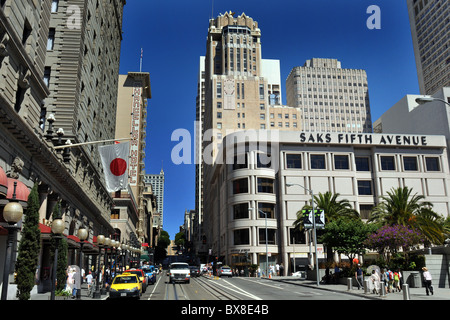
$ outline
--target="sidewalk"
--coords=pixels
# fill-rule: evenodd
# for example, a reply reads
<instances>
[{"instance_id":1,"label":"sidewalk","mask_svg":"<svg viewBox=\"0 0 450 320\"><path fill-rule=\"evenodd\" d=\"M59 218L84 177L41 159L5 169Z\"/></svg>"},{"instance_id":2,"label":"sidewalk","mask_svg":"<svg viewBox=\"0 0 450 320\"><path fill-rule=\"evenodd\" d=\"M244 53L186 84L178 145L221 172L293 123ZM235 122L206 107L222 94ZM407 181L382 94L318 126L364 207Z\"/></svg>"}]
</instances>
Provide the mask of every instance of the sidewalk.
<instances>
[{"instance_id":1,"label":"sidewalk","mask_svg":"<svg viewBox=\"0 0 450 320\"><path fill-rule=\"evenodd\" d=\"M382 300L404 300L403 292L399 292L387 293L385 297L371 293L364 294L364 289L359 290L353 283L353 290L348 290L347 285L339 284L324 284L320 283L318 287L315 281L307 280L296 277L288 276L277 276L265 280L284 282L297 285L306 286L317 289L325 290L344 293L351 295L363 296L369 299ZM426 294L425 287L419 288L409 288L410 295L409 296L410 300L450 300L450 288L438 288L434 285L434 294L427 296Z\"/></svg>"},{"instance_id":2,"label":"sidewalk","mask_svg":"<svg viewBox=\"0 0 450 320\"><path fill-rule=\"evenodd\" d=\"M88 297L87 285L88 284L84 283L81 286L81 297L78 301L81 300L85 300L83 301L89 300L96 301L101 300L105 300L107 299L109 295L108 294L102 295L101 294L101 298L97 298L95 299L92 297ZM32 294L29 300L50 300L51 293L49 292L45 293ZM70 298L67 300L71 300L76 301L78 300Z\"/></svg>"}]
</instances>

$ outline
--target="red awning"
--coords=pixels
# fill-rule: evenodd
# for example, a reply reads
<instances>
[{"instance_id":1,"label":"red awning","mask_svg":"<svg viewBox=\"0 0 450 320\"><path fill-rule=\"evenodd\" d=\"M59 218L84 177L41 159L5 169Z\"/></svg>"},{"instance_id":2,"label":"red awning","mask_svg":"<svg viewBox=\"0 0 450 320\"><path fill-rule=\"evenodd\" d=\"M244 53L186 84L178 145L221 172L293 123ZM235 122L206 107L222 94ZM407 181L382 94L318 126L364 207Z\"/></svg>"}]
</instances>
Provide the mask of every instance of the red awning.
<instances>
[{"instance_id":1,"label":"red awning","mask_svg":"<svg viewBox=\"0 0 450 320\"><path fill-rule=\"evenodd\" d=\"M14 187L14 182L17 182L17 184L15 192L16 196L16 200L21 201L27 202L30 191L26 185L17 179L7 178L8 190L6 197L6 198L10 200L13 199Z\"/></svg>"},{"instance_id":2,"label":"red awning","mask_svg":"<svg viewBox=\"0 0 450 320\"><path fill-rule=\"evenodd\" d=\"M41 223L39 223L39 226L41 234L50 234L52 233L51 228L50 226L47 226Z\"/></svg>"},{"instance_id":3,"label":"red awning","mask_svg":"<svg viewBox=\"0 0 450 320\"><path fill-rule=\"evenodd\" d=\"M5 171L0 166L0 194L4 195L5 196L7 195L8 185L7 177Z\"/></svg>"}]
</instances>

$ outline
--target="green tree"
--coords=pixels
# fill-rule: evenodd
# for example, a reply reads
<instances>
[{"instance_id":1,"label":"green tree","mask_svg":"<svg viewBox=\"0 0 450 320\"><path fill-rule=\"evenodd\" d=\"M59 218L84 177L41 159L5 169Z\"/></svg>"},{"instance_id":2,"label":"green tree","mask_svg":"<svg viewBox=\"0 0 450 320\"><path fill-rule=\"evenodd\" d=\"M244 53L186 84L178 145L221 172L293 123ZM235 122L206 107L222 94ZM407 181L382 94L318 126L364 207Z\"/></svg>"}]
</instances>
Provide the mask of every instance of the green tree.
<instances>
[{"instance_id":1,"label":"green tree","mask_svg":"<svg viewBox=\"0 0 450 320\"><path fill-rule=\"evenodd\" d=\"M364 243L368 236L369 235L377 230L378 226L374 224L368 224L359 219L350 219L344 216L335 219L329 223L326 224L324 233L320 239L328 248L332 248L339 253L347 255L352 260L358 254L365 253L366 247Z\"/></svg>"},{"instance_id":2,"label":"green tree","mask_svg":"<svg viewBox=\"0 0 450 320\"><path fill-rule=\"evenodd\" d=\"M185 237L185 233L183 232L178 232L175 236L175 245L177 246L177 250L179 250L183 247L185 246L186 241Z\"/></svg>"},{"instance_id":3,"label":"green tree","mask_svg":"<svg viewBox=\"0 0 450 320\"><path fill-rule=\"evenodd\" d=\"M426 239L426 244L434 243L435 244L442 244L444 240L444 221L442 217L432 210L433 204L425 200L425 196L412 193L412 189L406 187L401 188L393 188L387 192L388 196L380 196L382 202L373 209L370 216L369 221L391 226L395 225L410 226L419 229Z\"/></svg>"},{"instance_id":4,"label":"green tree","mask_svg":"<svg viewBox=\"0 0 450 320\"><path fill-rule=\"evenodd\" d=\"M18 256L16 264L17 282L17 296L19 300L30 300L30 293L35 284L35 278L38 261L38 257L40 250L39 208L38 186L35 184L28 197L27 207L25 211L25 215L23 225L18 251Z\"/></svg>"},{"instance_id":5,"label":"green tree","mask_svg":"<svg viewBox=\"0 0 450 320\"><path fill-rule=\"evenodd\" d=\"M161 230L156 247L155 248L155 259L156 261L160 261L164 259L167 255L166 249L170 244L170 238L169 234L165 231Z\"/></svg>"}]
</instances>

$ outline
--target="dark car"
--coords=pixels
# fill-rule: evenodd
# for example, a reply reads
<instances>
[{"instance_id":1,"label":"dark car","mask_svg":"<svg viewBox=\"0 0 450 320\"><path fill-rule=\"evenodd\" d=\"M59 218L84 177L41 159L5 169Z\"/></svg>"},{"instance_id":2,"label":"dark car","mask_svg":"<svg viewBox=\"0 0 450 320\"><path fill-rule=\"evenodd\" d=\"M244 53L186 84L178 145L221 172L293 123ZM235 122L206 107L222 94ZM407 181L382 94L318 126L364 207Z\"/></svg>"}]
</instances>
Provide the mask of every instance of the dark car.
<instances>
[{"instance_id":1,"label":"dark car","mask_svg":"<svg viewBox=\"0 0 450 320\"><path fill-rule=\"evenodd\" d=\"M199 266L189 266L191 277L197 277L201 275Z\"/></svg>"}]
</instances>

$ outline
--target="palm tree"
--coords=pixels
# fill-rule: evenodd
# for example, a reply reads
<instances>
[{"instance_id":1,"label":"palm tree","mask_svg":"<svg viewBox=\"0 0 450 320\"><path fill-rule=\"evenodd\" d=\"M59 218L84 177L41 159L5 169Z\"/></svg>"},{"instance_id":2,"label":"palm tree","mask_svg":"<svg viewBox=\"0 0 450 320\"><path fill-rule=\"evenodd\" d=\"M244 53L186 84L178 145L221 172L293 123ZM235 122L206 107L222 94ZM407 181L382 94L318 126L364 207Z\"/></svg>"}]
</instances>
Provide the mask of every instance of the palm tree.
<instances>
[{"instance_id":1,"label":"palm tree","mask_svg":"<svg viewBox=\"0 0 450 320\"><path fill-rule=\"evenodd\" d=\"M369 222L377 222L383 225L397 225L410 226L420 230L430 243L441 244L444 240L444 222L441 216L432 210L433 204L424 200L425 196L416 193L412 195L412 189L406 187L401 188L393 188L387 192L389 196L380 196L383 201L372 210Z\"/></svg>"},{"instance_id":2,"label":"palm tree","mask_svg":"<svg viewBox=\"0 0 450 320\"><path fill-rule=\"evenodd\" d=\"M353 209L350 203L347 199L337 200L340 195L339 193L333 194L328 191L323 194L321 192L318 196L314 196L315 209L320 209L324 211L325 217L325 223L331 222L341 217L346 217L350 219L359 219L359 213ZM297 212L297 218L293 225L295 230L303 230L303 219L302 210L313 208L309 205L305 205L301 210ZM332 247L328 246L327 249L327 259L331 261L333 254Z\"/></svg>"}]
</instances>

